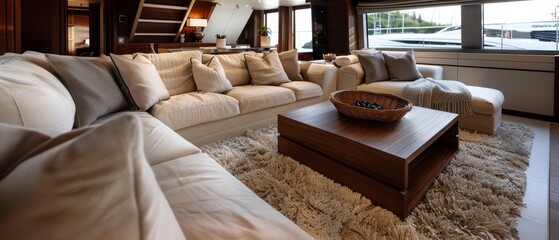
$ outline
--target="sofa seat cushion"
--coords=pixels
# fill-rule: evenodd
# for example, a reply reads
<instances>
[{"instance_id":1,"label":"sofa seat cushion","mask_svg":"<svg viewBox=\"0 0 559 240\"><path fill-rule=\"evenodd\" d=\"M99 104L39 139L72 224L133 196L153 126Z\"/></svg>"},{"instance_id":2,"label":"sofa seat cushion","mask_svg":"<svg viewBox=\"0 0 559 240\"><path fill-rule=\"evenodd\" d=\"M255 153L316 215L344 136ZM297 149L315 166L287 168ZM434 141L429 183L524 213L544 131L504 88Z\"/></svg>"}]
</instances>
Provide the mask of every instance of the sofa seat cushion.
<instances>
[{"instance_id":1,"label":"sofa seat cushion","mask_svg":"<svg viewBox=\"0 0 559 240\"><path fill-rule=\"evenodd\" d=\"M105 117L96 121L92 124L102 124L111 120L127 114L134 114L138 119L141 125L142 131L144 150L145 155L150 165L152 166L184 156L201 153L200 149L186 140L156 118L148 113L146 112L120 112Z\"/></svg>"},{"instance_id":2,"label":"sofa seat cushion","mask_svg":"<svg viewBox=\"0 0 559 240\"><path fill-rule=\"evenodd\" d=\"M312 239L308 234L260 198L206 154L198 154L180 158L175 160L163 163L153 167L156 178L172 209L187 239Z\"/></svg>"},{"instance_id":3,"label":"sofa seat cushion","mask_svg":"<svg viewBox=\"0 0 559 240\"><path fill-rule=\"evenodd\" d=\"M505 100L504 95L500 91L495 89L475 86L466 86L470 91L472 95L472 106L473 112L477 114L492 115L498 112L500 113Z\"/></svg>"},{"instance_id":4,"label":"sofa seat cushion","mask_svg":"<svg viewBox=\"0 0 559 240\"><path fill-rule=\"evenodd\" d=\"M145 157L142 147L141 125L131 113L111 120L101 125L86 127L63 134L48 140L30 151L10 173L0 181L0 236L5 239L185 239L171 208L160 188L152 170ZM10 126L0 126L0 135L5 136L5 128Z\"/></svg>"},{"instance_id":5,"label":"sofa seat cushion","mask_svg":"<svg viewBox=\"0 0 559 240\"><path fill-rule=\"evenodd\" d=\"M191 57L198 60L202 60L202 51L180 51L178 52L169 53L149 54L141 53L141 55L148 59L156 68L160 76L170 95L174 95L193 91L197 91L192 72L192 66L190 61Z\"/></svg>"},{"instance_id":6,"label":"sofa seat cushion","mask_svg":"<svg viewBox=\"0 0 559 240\"><path fill-rule=\"evenodd\" d=\"M299 100L316 97L320 97L323 95L323 91L321 87L317 84L312 82L304 81L291 81L293 82L284 83L279 86L281 87L288 88L294 92L297 100Z\"/></svg>"},{"instance_id":7,"label":"sofa seat cushion","mask_svg":"<svg viewBox=\"0 0 559 240\"><path fill-rule=\"evenodd\" d=\"M160 102L152 107L149 112L158 119L173 130L177 130L203 123L222 119L238 115L240 113L239 108L239 102L235 99L226 95L214 93L207 93L192 92L171 96L171 98L165 101Z\"/></svg>"},{"instance_id":8,"label":"sofa seat cushion","mask_svg":"<svg viewBox=\"0 0 559 240\"><path fill-rule=\"evenodd\" d=\"M2 112L0 115L0 122L33 128L51 136L63 133L71 130L74 124L76 108L72 97L68 91L58 79L52 74L38 65L22 59L14 58L0 65L0 104L2 107Z\"/></svg>"},{"instance_id":9,"label":"sofa seat cushion","mask_svg":"<svg viewBox=\"0 0 559 240\"><path fill-rule=\"evenodd\" d=\"M226 77L231 82L232 86L236 86L243 85L251 83L251 78L246 64L245 55L255 56L257 53L250 51L245 53L225 54L220 54L216 55L208 54L203 54L202 58L202 62L206 63L210 61L210 59L214 58L218 59L224 69Z\"/></svg>"},{"instance_id":10,"label":"sofa seat cushion","mask_svg":"<svg viewBox=\"0 0 559 240\"><path fill-rule=\"evenodd\" d=\"M475 114L493 115L494 114L501 111L504 100L504 95L500 91L495 89L475 86L467 86L467 89L471 92L472 98L472 109ZM386 93L395 95L402 96L403 89L412 81L382 81L368 84L362 84L357 87L357 90L361 90L382 93Z\"/></svg>"},{"instance_id":11,"label":"sofa seat cushion","mask_svg":"<svg viewBox=\"0 0 559 240\"><path fill-rule=\"evenodd\" d=\"M271 86L259 86L246 85L242 86L237 86L226 94L238 100L240 108L240 113L246 113L268 108L282 105L294 102L296 101L296 97L294 91L283 87Z\"/></svg>"}]
</instances>

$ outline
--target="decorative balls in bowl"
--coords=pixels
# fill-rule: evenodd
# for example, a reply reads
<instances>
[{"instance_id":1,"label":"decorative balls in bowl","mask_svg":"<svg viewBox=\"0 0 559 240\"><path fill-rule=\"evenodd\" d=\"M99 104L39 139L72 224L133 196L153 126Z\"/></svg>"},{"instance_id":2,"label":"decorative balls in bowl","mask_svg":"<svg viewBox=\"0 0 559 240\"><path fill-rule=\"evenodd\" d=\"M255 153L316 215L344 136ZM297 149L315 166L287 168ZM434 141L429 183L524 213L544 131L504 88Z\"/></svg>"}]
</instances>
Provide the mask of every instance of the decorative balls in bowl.
<instances>
[{"instance_id":1,"label":"decorative balls in bowl","mask_svg":"<svg viewBox=\"0 0 559 240\"><path fill-rule=\"evenodd\" d=\"M342 90L331 93L330 100L332 102L339 113L355 118L367 120L372 120L384 122L392 122L401 119L406 113L410 111L413 105L410 101L404 98L389 94L377 93L365 91L351 90Z\"/></svg>"}]
</instances>

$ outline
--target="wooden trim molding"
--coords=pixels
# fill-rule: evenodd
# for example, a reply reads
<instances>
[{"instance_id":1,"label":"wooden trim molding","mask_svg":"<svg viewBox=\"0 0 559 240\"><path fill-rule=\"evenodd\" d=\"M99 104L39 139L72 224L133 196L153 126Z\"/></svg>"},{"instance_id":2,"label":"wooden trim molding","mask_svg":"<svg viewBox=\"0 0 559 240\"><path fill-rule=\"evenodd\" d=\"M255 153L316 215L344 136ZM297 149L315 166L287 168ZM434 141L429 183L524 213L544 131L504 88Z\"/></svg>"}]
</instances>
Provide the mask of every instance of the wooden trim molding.
<instances>
[{"instance_id":1,"label":"wooden trim molding","mask_svg":"<svg viewBox=\"0 0 559 240\"><path fill-rule=\"evenodd\" d=\"M555 124L550 124L550 145L549 180L549 220L548 224L549 228L549 239L559 239L559 229L555 226L559 226L559 148L553 146L559 146L559 125Z\"/></svg>"},{"instance_id":2,"label":"wooden trim molding","mask_svg":"<svg viewBox=\"0 0 559 240\"><path fill-rule=\"evenodd\" d=\"M555 63L554 82L554 122L559 122L559 55L555 55Z\"/></svg>"}]
</instances>

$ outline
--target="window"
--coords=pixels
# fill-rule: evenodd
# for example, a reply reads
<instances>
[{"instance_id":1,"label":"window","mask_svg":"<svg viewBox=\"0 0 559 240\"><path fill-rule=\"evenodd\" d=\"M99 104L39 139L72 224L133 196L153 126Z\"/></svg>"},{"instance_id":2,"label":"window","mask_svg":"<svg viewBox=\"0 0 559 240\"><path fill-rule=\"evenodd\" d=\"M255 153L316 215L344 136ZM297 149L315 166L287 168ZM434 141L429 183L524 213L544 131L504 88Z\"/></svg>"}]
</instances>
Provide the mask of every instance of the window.
<instances>
[{"instance_id":1,"label":"window","mask_svg":"<svg viewBox=\"0 0 559 240\"><path fill-rule=\"evenodd\" d=\"M302 9L297 9L293 11L294 21L294 47L300 52L312 52L312 17L310 8L304 8Z\"/></svg>"},{"instance_id":2,"label":"window","mask_svg":"<svg viewBox=\"0 0 559 240\"><path fill-rule=\"evenodd\" d=\"M274 46L278 45L279 41L279 13L277 12L269 12L265 13L265 24L267 27L271 29L271 34L270 43L273 47Z\"/></svg>"},{"instance_id":3,"label":"window","mask_svg":"<svg viewBox=\"0 0 559 240\"><path fill-rule=\"evenodd\" d=\"M368 12L383 8L361 9L366 24L365 47L392 48L461 48L463 44L466 48L497 50L516 50L559 51L559 2L555 0L531 0L527 1L514 1L473 5L463 6L451 6L395 10L383 12ZM462 31L466 32L467 39L462 39ZM462 20L467 24L461 25ZM474 37L478 33L479 38ZM484 28L478 30L480 26Z\"/></svg>"},{"instance_id":4,"label":"window","mask_svg":"<svg viewBox=\"0 0 559 240\"><path fill-rule=\"evenodd\" d=\"M384 12L370 13L366 14L367 34L367 39L368 47L418 48L461 48L461 15L460 6L450 6L448 7L441 7L414 9Z\"/></svg>"},{"instance_id":5,"label":"window","mask_svg":"<svg viewBox=\"0 0 559 240\"><path fill-rule=\"evenodd\" d=\"M559 30L558 18L559 2L555 0L535 0L531 1L526 1L486 4L484 4L484 49L529 50L558 50L558 38Z\"/></svg>"}]
</instances>

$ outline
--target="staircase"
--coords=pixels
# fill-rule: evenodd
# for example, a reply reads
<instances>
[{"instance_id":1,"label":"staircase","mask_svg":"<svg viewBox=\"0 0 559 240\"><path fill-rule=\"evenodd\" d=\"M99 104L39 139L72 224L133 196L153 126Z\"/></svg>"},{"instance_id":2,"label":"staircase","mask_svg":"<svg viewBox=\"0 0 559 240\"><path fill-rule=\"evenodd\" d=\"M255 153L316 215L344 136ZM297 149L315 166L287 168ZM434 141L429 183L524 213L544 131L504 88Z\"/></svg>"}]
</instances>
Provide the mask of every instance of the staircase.
<instances>
[{"instance_id":1,"label":"staircase","mask_svg":"<svg viewBox=\"0 0 559 240\"><path fill-rule=\"evenodd\" d=\"M187 18L196 0L140 0L136 16L133 25L129 39L130 42L149 42L154 43L177 42L182 29L184 27Z\"/></svg>"}]
</instances>

